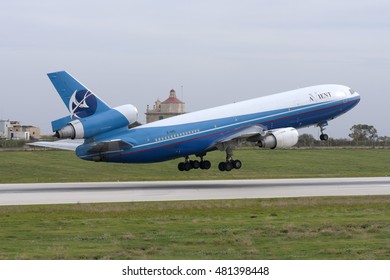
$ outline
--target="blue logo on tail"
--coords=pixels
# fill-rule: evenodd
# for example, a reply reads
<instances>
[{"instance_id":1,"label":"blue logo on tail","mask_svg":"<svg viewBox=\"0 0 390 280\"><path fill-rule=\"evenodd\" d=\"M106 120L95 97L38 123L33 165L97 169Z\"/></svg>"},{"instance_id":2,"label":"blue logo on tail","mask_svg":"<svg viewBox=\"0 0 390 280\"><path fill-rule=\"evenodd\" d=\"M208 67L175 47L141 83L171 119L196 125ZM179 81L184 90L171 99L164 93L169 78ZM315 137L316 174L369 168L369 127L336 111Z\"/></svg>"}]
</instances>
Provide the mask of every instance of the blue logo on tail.
<instances>
[{"instance_id":1,"label":"blue logo on tail","mask_svg":"<svg viewBox=\"0 0 390 280\"><path fill-rule=\"evenodd\" d=\"M97 106L97 100L94 94L87 90L83 89L84 90L75 91L71 97L69 103L69 110L71 113L71 117L74 118L74 117L79 118L84 118L92 115L96 112Z\"/></svg>"}]
</instances>

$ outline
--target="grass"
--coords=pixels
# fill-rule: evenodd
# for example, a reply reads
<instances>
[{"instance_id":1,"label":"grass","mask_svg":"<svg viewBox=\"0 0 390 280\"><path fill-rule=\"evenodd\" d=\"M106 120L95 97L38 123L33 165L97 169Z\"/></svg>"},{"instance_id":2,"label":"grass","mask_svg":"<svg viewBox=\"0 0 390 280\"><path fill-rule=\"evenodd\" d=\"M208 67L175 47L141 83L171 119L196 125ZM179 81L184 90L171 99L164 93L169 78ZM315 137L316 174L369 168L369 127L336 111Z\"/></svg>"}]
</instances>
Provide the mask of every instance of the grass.
<instances>
[{"instance_id":1,"label":"grass","mask_svg":"<svg viewBox=\"0 0 390 280\"><path fill-rule=\"evenodd\" d=\"M369 197L261 199L206 201L160 202L100 204L87 204L44 206L12 206L0 207L0 259L390 259L390 196Z\"/></svg>"},{"instance_id":2,"label":"grass","mask_svg":"<svg viewBox=\"0 0 390 280\"><path fill-rule=\"evenodd\" d=\"M192 170L188 172L181 172L177 171L177 163L183 159L151 164L133 164L99 163L84 161L77 158L73 152L63 151L48 151L4 152L0 153L0 168L1 172L0 183L16 183L69 182L111 181L179 180L242 179L277 178L333 177L390 176L390 149L318 149L310 150L306 149L276 150L244 149L236 151L235 158L241 159L243 163L242 169L229 172L219 172L217 168L218 162L224 158L224 153L218 152L209 153L207 157L212 163L212 168L208 170Z\"/></svg>"},{"instance_id":3,"label":"grass","mask_svg":"<svg viewBox=\"0 0 390 280\"><path fill-rule=\"evenodd\" d=\"M390 259L390 196L367 196L363 197L330 197L201 201L155 202L26 206L0 206L0 259ZM10 152L0 153L0 183L99 181L232 179L321 177L388 176L390 172L390 149L371 149L305 150L295 149L291 150L238 150L235 156L243 161L243 169L229 172L217 172L217 163L224 157L223 153L215 152L208 155L213 164L212 169L206 171L194 170L187 172L178 172L176 167L179 160L147 165L96 163L79 160L71 152L57 151Z\"/></svg>"}]
</instances>

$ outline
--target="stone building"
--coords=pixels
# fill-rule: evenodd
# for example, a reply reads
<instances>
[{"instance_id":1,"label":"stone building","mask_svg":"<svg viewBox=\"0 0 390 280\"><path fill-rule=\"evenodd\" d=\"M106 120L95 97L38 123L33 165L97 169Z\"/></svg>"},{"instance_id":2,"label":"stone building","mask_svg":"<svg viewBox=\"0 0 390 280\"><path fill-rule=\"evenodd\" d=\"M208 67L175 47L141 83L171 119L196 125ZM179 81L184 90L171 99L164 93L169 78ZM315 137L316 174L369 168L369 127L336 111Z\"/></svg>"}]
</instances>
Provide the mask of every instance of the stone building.
<instances>
[{"instance_id":1,"label":"stone building","mask_svg":"<svg viewBox=\"0 0 390 280\"><path fill-rule=\"evenodd\" d=\"M37 127L29 125L21 125L19 121L1 120L0 121L0 139L16 139L31 140L35 140L40 139L40 129Z\"/></svg>"},{"instance_id":2,"label":"stone building","mask_svg":"<svg viewBox=\"0 0 390 280\"><path fill-rule=\"evenodd\" d=\"M158 99L155 102L155 106L154 104L153 109L150 109L148 104L148 106L145 114L146 116L146 122L148 123L159 120L167 118L185 113L184 108L185 103L180 100L176 97L176 93L174 89L173 88L170 92L169 96L166 100L162 102Z\"/></svg>"},{"instance_id":3,"label":"stone building","mask_svg":"<svg viewBox=\"0 0 390 280\"><path fill-rule=\"evenodd\" d=\"M11 124L9 120L0 120L0 139L8 139L9 137L9 127L11 127Z\"/></svg>"}]
</instances>

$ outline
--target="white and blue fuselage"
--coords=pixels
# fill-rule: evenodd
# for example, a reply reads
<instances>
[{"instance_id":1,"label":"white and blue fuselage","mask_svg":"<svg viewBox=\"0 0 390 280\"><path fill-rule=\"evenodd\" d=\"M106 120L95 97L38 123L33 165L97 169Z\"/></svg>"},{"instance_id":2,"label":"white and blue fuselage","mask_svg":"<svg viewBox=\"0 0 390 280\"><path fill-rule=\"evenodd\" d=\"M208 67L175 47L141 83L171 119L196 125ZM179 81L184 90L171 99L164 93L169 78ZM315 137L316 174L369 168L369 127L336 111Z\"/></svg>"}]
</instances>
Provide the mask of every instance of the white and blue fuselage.
<instances>
[{"instance_id":1,"label":"white and blue fuselage","mask_svg":"<svg viewBox=\"0 0 390 280\"><path fill-rule=\"evenodd\" d=\"M241 168L241 161L233 158L233 150L245 141L263 148L287 148L296 144L298 140L297 128L315 125L321 128L321 140L327 140L328 136L322 132L327 122L347 112L359 103L360 95L347 86L329 84L303 88L185 114L128 129L129 125L137 122L138 112L134 105L129 104L111 108L88 89L64 70L47 74L71 115L52 121L52 128L58 138L65 139L54 142L37 142L32 145L71 150L75 150L78 157L85 160L128 163L142 163L159 162L182 157L186 160L178 164L178 169L183 172L192 169L210 169L211 163L203 158L209 151L218 150L226 152L226 160L219 163L218 167L220 171L228 171ZM188 159L192 155L200 157L200 161Z\"/></svg>"},{"instance_id":2,"label":"white and blue fuselage","mask_svg":"<svg viewBox=\"0 0 390 280\"><path fill-rule=\"evenodd\" d=\"M209 151L217 149L217 144L223 142L227 139L253 127L261 128L263 133L287 127L298 128L314 125L322 125L348 111L358 104L360 100L359 94L344 85L320 85L285 92L194 112L154 122L130 129L122 127L85 139L85 143L77 148L76 153L79 157L88 160L97 160L112 162L141 163L156 162L192 155L204 155ZM129 144L123 146L117 151L110 150L106 152L92 148L99 143L119 140Z\"/></svg>"}]
</instances>

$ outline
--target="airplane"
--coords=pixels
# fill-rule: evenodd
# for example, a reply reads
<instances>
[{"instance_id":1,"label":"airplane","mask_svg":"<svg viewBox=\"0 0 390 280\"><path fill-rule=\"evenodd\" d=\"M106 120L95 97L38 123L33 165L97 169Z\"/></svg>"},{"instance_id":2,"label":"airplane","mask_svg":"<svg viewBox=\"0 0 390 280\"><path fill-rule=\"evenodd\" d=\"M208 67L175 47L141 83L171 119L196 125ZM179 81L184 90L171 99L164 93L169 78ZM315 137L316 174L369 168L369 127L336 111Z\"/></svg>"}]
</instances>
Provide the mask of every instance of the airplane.
<instances>
[{"instance_id":1,"label":"airplane","mask_svg":"<svg viewBox=\"0 0 390 280\"><path fill-rule=\"evenodd\" d=\"M36 142L32 145L69 150L74 150L77 156L84 160L99 162L134 163L145 163L160 162L180 158L185 159L177 165L180 171L188 171L192 169L209 169L212 163L204 158L208 152L217 150L226 152L226 159L220 162L217 168L221 171L229 171L242 168L242 161L233 158L233 150L247 141L261 148L280 149L292 147L298 142L298 127L318 126L321 132L320 140L328 140L328 135L323 132L329 121L349 111L359 103L360 95L350 87L333 84L320 85L302 88L207 109L180 115L141 125L133 128L128 127L137 121L138 112L135 106L128 104L112 108L64 70L47 74L71 115L52 121L52 128L56 136L62 140L51 142ZM190 160L190 155L199 158Z\"/></svg>"}]
</instances>

